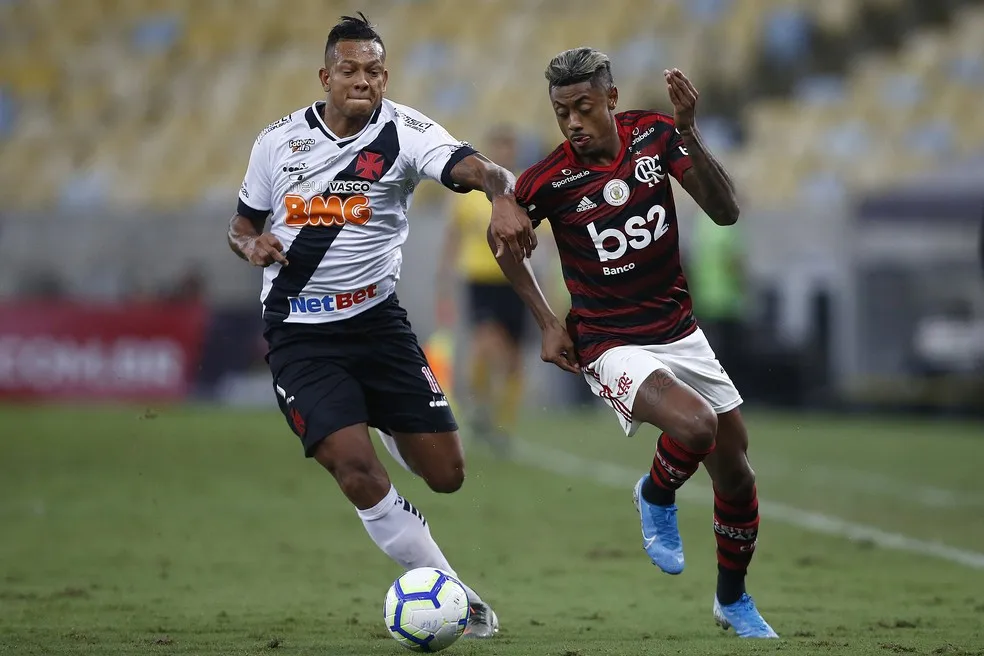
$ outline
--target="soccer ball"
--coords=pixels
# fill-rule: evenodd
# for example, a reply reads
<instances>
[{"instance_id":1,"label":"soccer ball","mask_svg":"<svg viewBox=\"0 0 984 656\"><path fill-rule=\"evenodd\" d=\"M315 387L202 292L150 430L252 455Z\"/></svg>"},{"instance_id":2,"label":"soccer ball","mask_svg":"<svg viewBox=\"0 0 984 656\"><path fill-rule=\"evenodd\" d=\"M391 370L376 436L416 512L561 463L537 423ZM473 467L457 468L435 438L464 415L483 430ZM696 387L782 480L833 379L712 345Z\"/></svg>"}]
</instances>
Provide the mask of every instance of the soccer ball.
<instances>
[{"instance_id":1,"label":"soccer ball","mask_svg":"<svg viewBox=\"0 0 984 656\"><path fill-rule=\"evenodd\" d=\"M467 594L462 584L449 574L441 570L426 567L411 570L405 573L394 582L387 592L384 605L384 617L387 629L400 644L411 650L428 652L439 651L453 644L462 634L466 626L469 613Z\"/></svg>"}]
</instances>

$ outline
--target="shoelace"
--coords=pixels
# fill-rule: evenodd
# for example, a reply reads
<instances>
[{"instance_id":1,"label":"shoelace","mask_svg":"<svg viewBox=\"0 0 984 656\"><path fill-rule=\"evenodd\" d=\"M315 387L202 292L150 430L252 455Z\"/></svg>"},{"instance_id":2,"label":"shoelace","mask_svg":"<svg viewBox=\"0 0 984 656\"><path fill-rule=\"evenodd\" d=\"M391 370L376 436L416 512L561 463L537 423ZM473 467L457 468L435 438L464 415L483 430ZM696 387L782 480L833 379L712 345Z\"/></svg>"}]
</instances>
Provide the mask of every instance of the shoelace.
<instances>
[{"instance_id":1,"label":"shoelace","mask_svg":"<svg viewBox=\"0 0 984 656\"><path fill-rule=\"evenodd\" d=\"M662 508L658 506L653 506L653 510L651 516L657 527L665 521L675 518L678 509L676 507L666 508ZM674 549L678 548L681 544L675 535L673 540L669 540L670 535L660 534L660 540L667 548Z\"/></svg>"},{"instance_id":2,"label":"shoelace","mask_svg":"<svg viewBox=\"0 0 984 656\"><path fill-rule=\"evenodd\" d=\"M739 600L739 608L741 617L746 620L749 628L754 628L762 631L766 630L766 622L758 612L752 599L746 592Z\"/></svg>"}]
</instances>

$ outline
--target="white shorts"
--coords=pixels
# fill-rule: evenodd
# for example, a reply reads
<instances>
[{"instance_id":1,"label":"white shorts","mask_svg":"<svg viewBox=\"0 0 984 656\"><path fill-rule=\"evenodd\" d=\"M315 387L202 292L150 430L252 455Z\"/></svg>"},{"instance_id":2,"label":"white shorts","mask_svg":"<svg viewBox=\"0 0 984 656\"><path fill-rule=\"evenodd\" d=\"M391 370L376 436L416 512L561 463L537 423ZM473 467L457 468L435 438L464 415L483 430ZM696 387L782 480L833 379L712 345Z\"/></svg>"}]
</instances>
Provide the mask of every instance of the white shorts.
<instances>
[{"instance_id":1,"label":"white shorts","mask_svg":"<svg viewBox=\"0 0 984 656\"><path fill-rule=\"evenodd\" d=\"M632 409L639 386L655 371L661 369L667 370L681 382L692 388L709 403L718 415L727 412L742 404L742 398L728 375L717 359L703 332L698 328L695 332L673 343L647 346L628 345L611 348L583 370L584 377L594 393L613 408L627 436L633 436L641 424L632 419Z\"/></svg>"}]
</instances>

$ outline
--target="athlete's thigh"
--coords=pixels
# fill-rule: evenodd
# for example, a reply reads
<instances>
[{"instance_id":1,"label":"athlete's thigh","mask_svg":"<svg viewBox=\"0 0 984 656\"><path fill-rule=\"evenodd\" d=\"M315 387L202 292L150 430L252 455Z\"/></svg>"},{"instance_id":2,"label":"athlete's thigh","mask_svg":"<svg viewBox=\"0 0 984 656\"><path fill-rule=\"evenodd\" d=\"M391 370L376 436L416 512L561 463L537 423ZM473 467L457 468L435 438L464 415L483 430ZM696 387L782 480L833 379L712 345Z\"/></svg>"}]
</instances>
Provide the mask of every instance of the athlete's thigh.
<instances>
[{"instance_id":1,"label":"athlete's thigh","mask_svg":"<svg viewBox=\"0 0 984 656\"><path fill-rule=\"evenodd\" d=\"M464 455L460 439L456 430L436 433L406 433L397 431L392 434L401 454L410 468L430 484L445 482L445 487L456 487L460 485L464 475Z\"/></svg>"},{"instance_id":2,"label":"athlete's thigh","mask_svg":"<svg viewBox=\"0 0 984 656\"><path fill-rule=\"evenodd\" d=\"M369 424L390 434L428 434L456 432L458 427L442 387L431 369L403 311L395 304L392 317L374 333L373 345L364 355L355 373L365 395L369 418Z\"/></svg>"},{"instance_id":3,"label":"athlete's thigh","mask_svg":"<svg viewBox=\"0 0 984 656\"><path fill-rule=\"evenodd\" d=\"M717 415L722 415L740 406L742 402L740 394L729 376L717 358L702 330L699 329L690 335L673 343L646 347L665 363L678 379L692 388L706 400Z\"/></svg>"},{"instance_id":4,"label":"athlete's thigh","mask_svg":"<svg viewBox=\"0 0 984 656\"><path fill-rule=\"evenodd\" d=\"M338 364L326 358L302 359L298 357L287 361L275 371L273 383L278 404L293 432L300 438L306 457L313 457L320 443L329 436L343 428L354 425L367 423L369 417L364 394L357 380Z\"/></svg>"},{"instance_id":5,"label":"athlete's thigh","mask_svg":"<svg viewBox=\"0 0 984 656\"><path fill-rule=\"evenodd\" d=\"M695 418L705 417L711 409L706 401L694 390L675 376L667 364L642 346L621 346L610 349L584 369L585 378L594 393L613 409L627 435L633 435L642 423L648 423L671 434L685 434L691 432Z\"/></svg>"},{"instance_id":6,"label":"athlete's thigh","mask_svg":"<svg viewBox=\"0 0 984 656\"><path fill-rule=\"evenodd\" d=\"M404 459L413 471L422 477L433 490L451 493L460 487L464 474L464 458L457 430L457 425L447 400L422 351L410 337L387 341L382 355L373 359L378 362L369 372L361 376L366 393L370 424L392 435Z\"/></svg>"}]
</instances>

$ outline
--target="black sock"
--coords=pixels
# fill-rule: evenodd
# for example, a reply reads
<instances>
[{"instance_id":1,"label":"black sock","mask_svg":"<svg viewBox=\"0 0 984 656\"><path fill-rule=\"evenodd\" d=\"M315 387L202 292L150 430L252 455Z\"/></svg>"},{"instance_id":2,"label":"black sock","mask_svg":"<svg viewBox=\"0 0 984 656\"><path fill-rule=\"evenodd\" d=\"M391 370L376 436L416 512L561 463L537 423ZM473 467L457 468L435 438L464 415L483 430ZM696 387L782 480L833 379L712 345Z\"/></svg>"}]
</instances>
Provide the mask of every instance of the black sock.
<instances>
[{"instance_id":1,"label":"black sock","mask_svg":"<svg viewBox=\"0 0 984 656\"><path fill-rule=\"evenodd\" d=\"M717 590L717 598L721 605L729 605L738 601L745 592L745 572L724 567L719 565L718 569Z\"/></svg>"},{"instance_id":2,"label":"black sock","mask_svg":"<svg viewBox=\"0 0 984 656\"><path fill-rule=\"evenodd\" d=\"M655 483L650 474L643 482L641 489L641 496L648 503L661 506L667 506L675 503L675 491L661 487Z\"/></svg>"}]
</instances>

